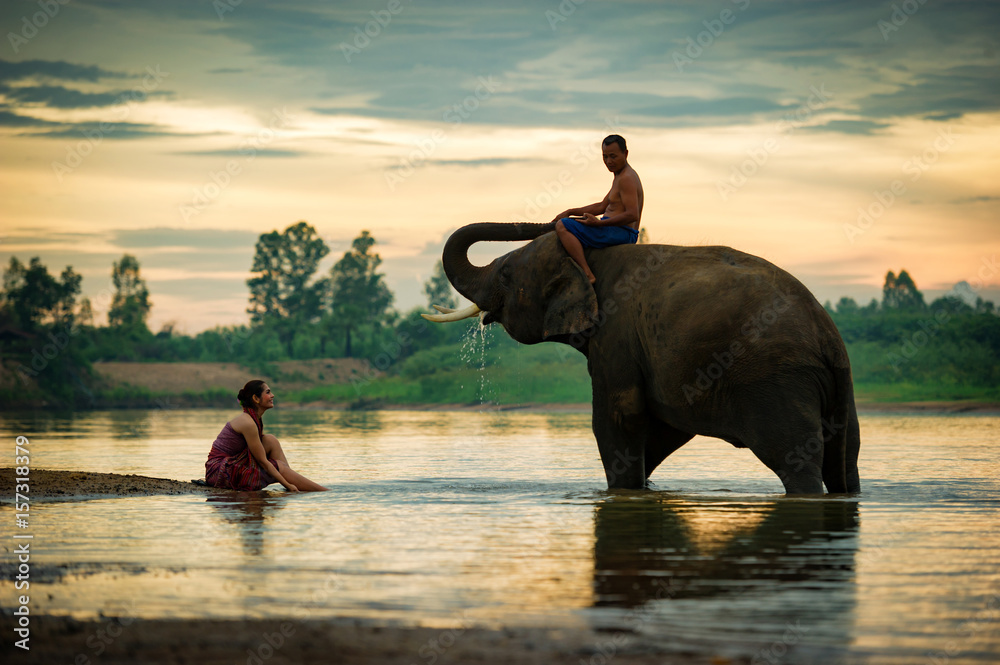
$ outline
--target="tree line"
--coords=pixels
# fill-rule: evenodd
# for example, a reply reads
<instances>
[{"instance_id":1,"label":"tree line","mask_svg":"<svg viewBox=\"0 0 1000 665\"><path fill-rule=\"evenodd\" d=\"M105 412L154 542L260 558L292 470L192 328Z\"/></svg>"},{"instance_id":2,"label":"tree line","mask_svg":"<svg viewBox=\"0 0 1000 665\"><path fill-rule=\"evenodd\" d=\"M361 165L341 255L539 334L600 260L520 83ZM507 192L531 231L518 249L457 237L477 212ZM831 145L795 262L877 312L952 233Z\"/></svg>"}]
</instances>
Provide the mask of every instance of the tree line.
<instances>
[{"instance_id":1,"label":"tree line","mask_svg":"<svg viewBox=\"0 0 1000 665\"><path fill-rule=\"evenodd\" d=\"M0 341L3 345L4 392L14 394L28 386L38 386L44 394L69 404L87 401L90 363L100 361L229 361L257 366L272 361L326 357L367 358L384 369L417 351L459 339L467 326L432 326L419 316L420 308L403 314L392 307L394 296L386 284L376 240L366 229L352 241L351 246L325 275L317 275L319 264L331 251L312 225L301 221L283 230L259 235L251 265L246 325L219 326L192 336L179 334L169 322L154 334L147 325L152 301L137 258L126 253L112 265L111 281L98 297L108 309L106 326L95 323L93 302L81 295L82 277L69 266L56 278L36 256L26 265L13 256L4 271L0 303ZM438 261L423 289L429 303L454 307L458 301Z\"/></svg>"},{"instance_id":2,"label":"tree line","mask_svg":"<svg viewBox=\"0 0 1000 665\"><path fill-rule=\"evenodd\" d=\"M304 221L258 236L247 282L249 324L216 327L191 336L177 333L169 323L154 334L147 325L152 301L137 258L127 253L112 264L110 285L98 296L108 311L106 325L96 325L91 300L80 297L82 277L69 266L53 277L37 256L26 265L14 256L4 271L0 297L0 341L3 345L4 393L17 396L27 386L37 386L45 396L71 404L85 403L95 382L88 369L94 361L228 361L263 368L263 363L295 359L351 357L366 359L377 369L395 371L411 356L459 342L471 325L431 325L419 316L424 307L401 313L393 307L394 297L386 283L376 239L364 229L327 273L319 275L319 265L331 250L311 225ZM972 305L953 293L927 303L906 269L898 274L887 272L881 300L873 299L863 307L849 296L825 305L847 342L856 382L1000 386L1000 321L993 303L979 298ZM428 303L456 307L457 299L438 260L423 289ZM415 357L412 367L425 365Z\"/></svg>"},{"instance_id":3,"label":"tree line","mask_svg":"<svg viewBox=\"0 0 1000 665\"><path fill-rule=\"evenodd\" d=\"M977 296L971 304L959 295L957 289L928 303L907 271L903 269L898 275L888 270L884 282L881 302L874 298L862 307L852 298L842 297L834 307L828 302L824 305L834 320L848 348L855 382L863 384L924 386L923 394L931 394L935 388L941 396L980 395L1000 387L1000 317L993 302ZM972 287L967 287L967 296L975 295Z\"/></svg>"}]
</instances>

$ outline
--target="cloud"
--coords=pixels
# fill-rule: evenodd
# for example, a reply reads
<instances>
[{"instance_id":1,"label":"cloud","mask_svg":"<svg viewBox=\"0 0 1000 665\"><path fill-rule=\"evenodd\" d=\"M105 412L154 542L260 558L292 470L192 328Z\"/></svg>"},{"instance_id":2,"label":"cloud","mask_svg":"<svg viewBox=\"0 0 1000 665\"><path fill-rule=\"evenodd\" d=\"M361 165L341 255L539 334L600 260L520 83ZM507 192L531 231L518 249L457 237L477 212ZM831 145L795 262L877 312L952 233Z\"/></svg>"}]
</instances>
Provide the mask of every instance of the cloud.
<instances>
[{"instance_id":1,"label":"cloud","mask_svg":"<svg viewBox=\"0 0 1000 665\"><path fill-rule=\"evenodd\" d=\"M33 104L39 104L52 108L63 109L105 107L122 103L125 96L130 94L122 91L94 93L88 93L60 86L23 86L9 88L3 91L9 101Z\"/></svg>"},{"instance_id":2,"label":"cloud","mask_svg":"<svg viewBox=\"0 0 1000 665\"><path fill-rule=\"evenodd\" d=\"M758 97L734 97L714 99L704 99L692 97L672 97L648 106L631 109L630 113L647 116L652 115L671 118L682 117L702 117L706 116L717 117L747 116L755 114L790 109L771 100Z\"/></svg>"},{"instance_id":3,"label":"cloud","mask_svg":"<svg viewBox=\"0 0 1000 665\"><path fill-rule=\"evenodd\" d=\"M216 150L194 151L182 151L171 153L177 155L214 157L237 158L246 158L249 154L247 150L233 149L218 149ZM293 158L307 156L314 154L308 151L284 149L255 148L254 157L289 158Z\"/></svg>"},{"instance_id":4,"label":"cloud","mask_svg":"<svg viewBox=\"0 0 1000 665\"><path fill-rule=\"evenodd\" d=\"M112 122L83 122L79 123L52 123L59 128L45 131L28 133L22 135L49 138L80 138L84 136L99 136L103 139L118 139L123 140L147 138L188 136L198 136L194 134L186 134L173 132L160 125L144 123Z\"/></svg>"},{"instance_id":5,"label":"cloud","mask_svg":"<svg viewBox=\"0 0 1000 665\"><path fill-rule=\"evenodd\" d=\"M53 79L58 80L95 82L107 78L125 78L129 76L125 73L108 70L95 65L81 65L59 60L55 61L45 60L29 60L16 62L0 59L0 81L15 81L30 78Z\"/></svg>"},{"instance_id":6,"label":"cloud","mask_svg":"<svg viewBox=\"0 0 1000 665\"><path fill-rule=\"evenodd\" d=\"M891 125L887 123L868 120L831 120L821 125L803 127L804 131L815 132L834 132L857 135L869 135L874 134L883 129L889 128Z\"/></svg>"},{"instance_id":7,"label":"cloud","mask_svg":"<svg viewBox=\"0 0 1000 665\"><path fill-rule=\"evenodd\" d=\"M154 249L167 247L176 248L186 248L197 251L234 250L245 251L248 247L251 255L259 234L249 231L213 229L188 229L165 227L156 227L143 229L118 229L110 233L110 241L126 250L143 249Z\"/></svg>"},{"instance_id":8,"label":"cloud","mask_svg":"<svg viewBox=\"0 0 1000 665\"><path fill-rule=\"evenodd\" d=\"M47 127L60 126L60 123L22 115L6 110L0 108L0 127L15 127L19 128L28 127Z\"/></svg>"},{"instance_id":9,"label":"cloud","mask_svg":"<svg viewBox=\"0 0 1000 665\"><path fill-rule=\"evenodd\" d=\"M976 203L987 203L996 201L1000 201L1000 196L981 195L983 196L973 196L950 200L948 203L954 205L964 205Z\"/></svg>"},{"instance_id":10,"label":"cloud","mask_svg":"<svg viewBox=\"0 0 1000 665\"><path fill-rule=\"evenodd\" d=\"M511 158L495 157L493 158L455 159L449 159L427 160L428 165L467 167L474 168L492 166L504 166L512 164L529 164L544 163L546 160L531 158ZM402 170L414 168L410 165L406 164L396 164L388 167L387 170Z\"/></svg>"},{"instance_id":11,"label":"cloud","mask_svg":"<svg viewBox=\"0 0 1000 665\"><path fill-rule=\"evenodd\" d=\"M1000 110L1000 88L997 84L997 65L954 65L938 72L919 74L913 82L901 85L894 92L873 94L859 100L860 114L875 118L887 118L903 116L920 116L937 120L951 120L969 113Z\"/></svg>"}]
</instances>

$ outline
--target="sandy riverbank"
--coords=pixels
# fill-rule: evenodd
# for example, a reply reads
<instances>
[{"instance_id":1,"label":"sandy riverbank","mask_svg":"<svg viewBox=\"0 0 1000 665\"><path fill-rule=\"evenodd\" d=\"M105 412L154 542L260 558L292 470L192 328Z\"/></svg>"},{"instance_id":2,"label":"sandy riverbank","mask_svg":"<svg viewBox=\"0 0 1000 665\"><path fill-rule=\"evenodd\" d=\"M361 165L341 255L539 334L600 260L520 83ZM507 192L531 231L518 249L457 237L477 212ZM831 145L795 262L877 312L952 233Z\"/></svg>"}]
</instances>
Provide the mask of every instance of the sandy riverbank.
<instances>
[{"instance_id":1,"label":"sandy riverbank","mask_svg":"<svg viewBox=\"0 0 1000 665\"><path fill-rule=\"evenodd\" d=\"M89 472L47 470L32 468L29 475L30 500L49 499L75 499L163 495L202 494L231 491L202 487L189 482L135 475ZM0 468L0 495L3 501L13 500L15 489L15 470L11 467Z\"/></svg>"}]
</instances>

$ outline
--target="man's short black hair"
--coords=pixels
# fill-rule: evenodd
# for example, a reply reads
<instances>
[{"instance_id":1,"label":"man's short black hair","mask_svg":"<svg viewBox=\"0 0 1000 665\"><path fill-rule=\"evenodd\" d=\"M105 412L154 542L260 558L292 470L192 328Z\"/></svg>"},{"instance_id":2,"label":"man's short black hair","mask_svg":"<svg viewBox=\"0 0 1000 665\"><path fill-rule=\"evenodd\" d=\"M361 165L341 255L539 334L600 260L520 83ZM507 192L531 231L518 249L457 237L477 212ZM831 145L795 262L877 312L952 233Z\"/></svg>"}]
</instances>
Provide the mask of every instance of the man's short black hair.
<instances>
[{"instance_id":1,"label":"man's short black hair","mask_svg":"<svg viewBox=\"0 0 1000 665\"><path fill-rule=\"evenodd\" d=\"M626 141L622 136L615 134L606 137L602 142L602 146L608 145L612 143L617 143L622 152L627 152Z\"/></svg>"}]
</instances>

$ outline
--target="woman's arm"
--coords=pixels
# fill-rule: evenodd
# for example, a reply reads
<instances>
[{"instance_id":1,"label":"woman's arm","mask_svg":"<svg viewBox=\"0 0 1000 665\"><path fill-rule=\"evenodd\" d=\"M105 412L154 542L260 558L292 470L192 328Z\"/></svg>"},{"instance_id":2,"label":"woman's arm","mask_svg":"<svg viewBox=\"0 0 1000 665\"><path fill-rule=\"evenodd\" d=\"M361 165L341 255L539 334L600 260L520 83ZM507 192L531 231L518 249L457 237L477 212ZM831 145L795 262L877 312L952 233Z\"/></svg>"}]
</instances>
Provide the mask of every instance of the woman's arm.
<instances>
[{"instance_id":1,"label":"woman's arm","mask_svg":"<svg viewBox=\"0 0 1000 665\"><path fill-rule=\"evenodd\" d=\"M244 413L231 420L231 426L246 439L251 455L266 472L290 491L298 491L296 487L287 481L267 458L265 449L260 439L256 424L250 416Z\"/></svg>"}]
</instances>

